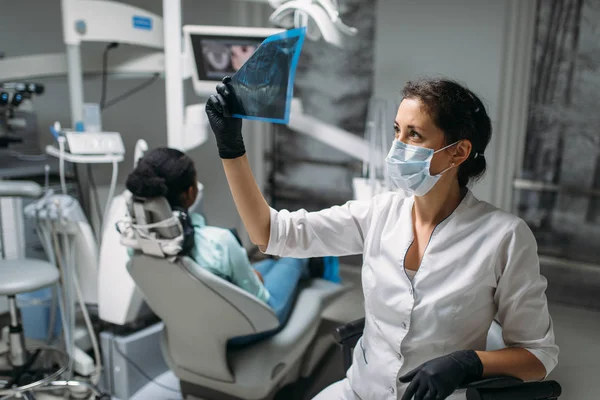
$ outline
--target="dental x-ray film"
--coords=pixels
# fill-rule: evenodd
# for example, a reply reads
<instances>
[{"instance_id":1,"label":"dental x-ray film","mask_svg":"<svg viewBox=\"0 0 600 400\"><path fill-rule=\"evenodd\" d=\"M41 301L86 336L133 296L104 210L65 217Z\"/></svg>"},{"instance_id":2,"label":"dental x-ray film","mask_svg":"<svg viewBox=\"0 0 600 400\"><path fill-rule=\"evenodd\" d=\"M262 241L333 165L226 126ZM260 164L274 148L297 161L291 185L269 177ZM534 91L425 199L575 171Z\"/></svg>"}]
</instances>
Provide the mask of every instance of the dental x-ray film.
<instances>
[{"instance_id":1,"label":"dental x-ray film","mask_svg":"<svg viewBox=\"0 0 600 400\"><path fill-rule=\"evenodd\" d=\"M231 78L230 84L234 91L238 101L234 105L230 105L230 111L233 117L274 123L285 124L289 123L290 111L296 70L307 29L303 27L287 31L268 37L251 56Z\"/></svg>"}]
</instances>

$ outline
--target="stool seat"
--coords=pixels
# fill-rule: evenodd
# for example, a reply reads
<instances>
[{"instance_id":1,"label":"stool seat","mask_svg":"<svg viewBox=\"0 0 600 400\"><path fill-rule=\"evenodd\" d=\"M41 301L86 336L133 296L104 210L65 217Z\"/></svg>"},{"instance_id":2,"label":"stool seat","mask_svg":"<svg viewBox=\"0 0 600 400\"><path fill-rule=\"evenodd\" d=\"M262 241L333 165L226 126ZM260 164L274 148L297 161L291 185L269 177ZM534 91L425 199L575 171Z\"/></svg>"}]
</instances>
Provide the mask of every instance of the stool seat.
<instances>
[{"instance_id":1,"label":"stool seat","mask_svg":"<svg viewBox=\"0 0 600 400\"><path fill-rule=\"evenodd\" d=\"M15 259L13 260L0 260L0 296L11 296L22 293L30 292L50 286L58 281L59 277L59 271L54 265L46 261L34 259Z\"/></svg>"}]
</instances>

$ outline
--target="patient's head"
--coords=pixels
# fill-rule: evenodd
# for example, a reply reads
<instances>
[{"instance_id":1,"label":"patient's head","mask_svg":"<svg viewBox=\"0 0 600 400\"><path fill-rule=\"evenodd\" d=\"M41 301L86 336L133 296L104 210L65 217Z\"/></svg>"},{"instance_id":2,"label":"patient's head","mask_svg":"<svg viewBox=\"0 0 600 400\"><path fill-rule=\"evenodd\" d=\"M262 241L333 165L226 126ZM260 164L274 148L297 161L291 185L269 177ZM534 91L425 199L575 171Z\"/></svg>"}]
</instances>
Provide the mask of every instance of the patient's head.
<instances>
[{"instance_id":1,"label":"patient's head","mask_svg":"<svg viewBox=\"0 0 600 400\"><path fill-rule=\"evenodd\" d=\"M176 207L187 209L193 204L198 194L196 171L193 161L185 154L178 150L164 147L154 149L148 152L140 159L136 168L127 176L126 187L134 196L146 198L165 196L172 208Z\"/></svg>"}]
</instances>

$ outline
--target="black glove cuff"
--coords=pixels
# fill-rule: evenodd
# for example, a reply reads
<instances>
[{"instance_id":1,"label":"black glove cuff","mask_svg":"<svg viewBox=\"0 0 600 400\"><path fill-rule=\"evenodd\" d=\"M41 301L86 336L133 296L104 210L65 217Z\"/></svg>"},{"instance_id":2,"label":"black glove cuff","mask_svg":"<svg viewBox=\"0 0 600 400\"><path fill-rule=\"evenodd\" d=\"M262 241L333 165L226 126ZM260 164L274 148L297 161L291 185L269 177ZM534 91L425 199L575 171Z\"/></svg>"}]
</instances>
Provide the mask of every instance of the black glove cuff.
<instances>
[{"instance_id":1,"label":"black glove cuff","mask_svg":"<svg viewBox=\"0 0 600 400\"><path fill-rule=\"evenodd\" d=\"M449 355L461 365L466 373L465 379L461 384L465 384L476 381L481 380L483 375L483 365L480 358L474 350L466 350L462 351L457 351Z\"/></svg>"},{"instance_id":2,"label":"black glove cuff","mask_svg":"<svg viewBox=\"0 0 600 400\"><path fill-rule=\"evenodd\" d=\"M240 157L246 153L244 142L241 133L236 133L229 135L230 134L225 134L217 137L217 145L220 157L223 159L231 159Z\"/></svg>"},{"instance_id":3,"label":"black glove cuff","mask_svg":"<svg viewBox=\"0 0 600 400\"><path fill-rule=\"evenodd\" d=\"M219 155L221 159L233 159L238 158L246 154L246 152L245 148L240 148L242 149L231 150L227 149L223 150L219 149Z\"/></svg>"}]
</instances>

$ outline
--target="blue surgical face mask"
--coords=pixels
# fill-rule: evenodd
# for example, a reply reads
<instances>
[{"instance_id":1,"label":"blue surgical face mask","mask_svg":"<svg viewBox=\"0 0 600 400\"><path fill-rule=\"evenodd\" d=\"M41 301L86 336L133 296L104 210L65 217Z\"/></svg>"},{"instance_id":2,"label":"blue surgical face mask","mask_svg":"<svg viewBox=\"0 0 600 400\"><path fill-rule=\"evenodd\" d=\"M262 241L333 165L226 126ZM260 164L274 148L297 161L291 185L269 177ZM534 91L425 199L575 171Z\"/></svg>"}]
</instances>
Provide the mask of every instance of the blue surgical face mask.
<instances>
[{"instance_id":1,"label":"blue surgical face mask","mask_svg":"<svg viewBox=\"0 0 600 400\"><path fill-rule=\"evenodd\" d=\"M459 141L449 145L439 150L435 151L429 148L410 145L395 139L386 160L387 169L390 180L395 187L404 191L411 195L422 196L429 192L445 172L454 167L451 166L443 171L436 175L431 175L430 170L430 166L433 155L457 144Z\"/></svg>"}]
</instances>

